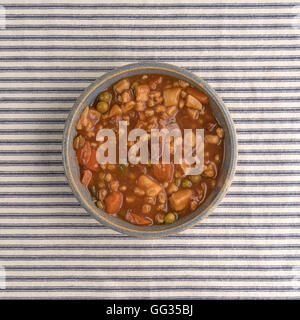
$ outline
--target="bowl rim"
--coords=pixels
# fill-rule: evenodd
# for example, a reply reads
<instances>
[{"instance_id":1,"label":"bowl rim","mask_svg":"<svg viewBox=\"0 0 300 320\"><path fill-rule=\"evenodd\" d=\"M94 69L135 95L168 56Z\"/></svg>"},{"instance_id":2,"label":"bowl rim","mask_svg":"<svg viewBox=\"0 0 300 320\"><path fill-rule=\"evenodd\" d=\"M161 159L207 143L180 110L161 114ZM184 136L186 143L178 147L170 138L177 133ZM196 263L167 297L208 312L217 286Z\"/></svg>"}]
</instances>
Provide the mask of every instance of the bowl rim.
<instances>
[{"instance_id":1,"label":"bowl rim","mask_svg":"<svg viewBox=\"0 0 300 320\"><path fill-rule=\"evenodd\" d=\"M64 170L66 176L73 193L83 208L98 221L104 225L121 233L136 237L147 238L160 238L166 236L175 234L187 229L204 219L217 207L224 197L230 186L235 173L237 164L238 148L236 132L235 126L228 109L221 98L211 86L204 80L200 77L185 69L171 64L152 62L137 62L139 63L128 64L114 69L104 74L89 85L76 100L66 120L63 134L62 147L62 154ZM69 155L70 138L72 126L74 123L74 116L77 110L81 108L87 98L100 86L110 79L119 75L124 75L125 78L127 72L138 70L144 70L144 73L147 73L147 69L152 69L163 70L183 76L202 87L209 93L210 97L215 103L222 113L228 128L231 144L231 157L224 183L222 184L220 189L210 204L201 212L190 220L176 226L170 225L169 229L161 230L151 230L145 230L131 229L114 223L96 213L97 208L92 206L82 194L76 185L75 178L71 171L71 158Z\"/></svg>"}]
</instances>

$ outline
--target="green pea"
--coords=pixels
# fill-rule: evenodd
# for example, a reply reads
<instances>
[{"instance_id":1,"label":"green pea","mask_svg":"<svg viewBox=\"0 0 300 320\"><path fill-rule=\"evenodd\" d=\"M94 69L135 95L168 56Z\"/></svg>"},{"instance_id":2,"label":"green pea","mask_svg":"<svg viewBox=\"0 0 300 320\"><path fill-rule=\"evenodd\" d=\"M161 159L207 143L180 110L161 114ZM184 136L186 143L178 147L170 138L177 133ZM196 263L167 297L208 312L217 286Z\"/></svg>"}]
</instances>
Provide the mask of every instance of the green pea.
<instances>
[{"instance_id":1,"label":"green pea","mask_svg":"<svg viewBox=\"0 0 300 320\"><path fill-rule=\"evenodd\" d=\"M99 102L98 102L96 107L97 111L103 114L107 112L109 110L109 106L107 102L101 101Z\"/></svg>"},{"instance_id":2,"label":"green pea","mask_svg":"<svg viewBox=\"0 0 300 320\"><path fill-rule=\"evenodd\" d=\"M104 180L105 174L104 172L99 172L98 176L100 180Z\"/></svg>"},{"instance_id":3,"label":"green pea","mask_svg":"<svg viewBox=\"0 0 300 320\"><path fill-rule=\"evenodd\" d=\"M129 169L128 165L123 164L119 164L119 169L122 175L127 176L129 173Z\"/></svg>"},{"instance_id":4,"label":"green pea","mask_svg":"<svg viewBox=\"0 0 300 320\"><path fill-rule=\"evenodd\" d=\"M131 89L135 89L139 84L136 80L135 82L133 82L132 86L131 84Z\"/></svg>"},{"instance_id":5,"label":"green pea","mask_svg":"<svg viewBox=\"0 0 300 320\"><path fill-rule=\"evenodd\" d=\"M176 215L174 213L170 212L165 216L164 222L165 221L166 224L172 224L176 219Z\"/></svg>"},{"instance_id":6,"label":"green pea","mask_svg":"<svg viewBox=\"0 0 300 320\"><path fill-rule=\"evenodd\" d=\"M98 200L96 203L96 204L98 208L103 210L104 209L104 205L103 205L102 201Z\"/></svg>"},{"instance_id":7,"label":"green pea","mask_svg":"<svg viewBox=\"0 0 300 320\"><path fill-rule=\"evenodd\" d=\"M184 188L191 188L192 186L192 182L188 179L183 179L181 183L181 186Z\"/></svg>"},{"instance_id":8,"label":"green pea","mask_svg":"<svg viewBox=\"0 0 300 320\"><path fill-rule=\"evenodd\" d=\"M201 178L201 176L199 175L192 175L188 177L190 178L189 179L193 182L191 183L196 183L200 182Z\"/></svg>"},{"instance_id":9,"label":"green pea","mask_svg":"<svg viewBox=\"0 0 300 320\"><path fill-rule=\"evenodd\" d=\"M111 98L111 94L107 91L103 91L105 92L100 93L98 97L98 98L100 101L109 102Z\"/></svg>"}]
</instances>

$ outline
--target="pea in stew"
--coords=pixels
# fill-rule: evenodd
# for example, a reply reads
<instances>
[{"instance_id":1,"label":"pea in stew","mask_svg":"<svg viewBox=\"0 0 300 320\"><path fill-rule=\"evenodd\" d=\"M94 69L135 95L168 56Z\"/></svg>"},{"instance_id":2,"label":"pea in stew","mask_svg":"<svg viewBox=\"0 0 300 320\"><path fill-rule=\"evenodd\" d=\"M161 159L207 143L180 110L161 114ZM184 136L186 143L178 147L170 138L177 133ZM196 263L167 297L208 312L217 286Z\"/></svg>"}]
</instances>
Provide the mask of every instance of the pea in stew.
<instances>
[{"instance_id":1,"label":"pea in stew","mask_svg":"<svg viewBox=\"0 0 300 320\"><path fill-rule=\"evenodd\" d=\"M91 106L86 106L81 115L76 126L77 134L73 141L81 173L81 183L88 188L97 207L130 223L136 225L149 226L155 224L169 224L194 211L208 196L215 187L222 165L224 149L224 131L218 123L211 110L208 97L202 92L185 81L168 76L153 74L146 74L124 78L100 93ZM204 128L204 161L203 172L198 175L185 175L184 164L151 164L150 159L148 164L101 164L97 163L96 150L102 142L96 140L97 132L105 127L117 132L120 120L127 122L128 129L141 128L149 132L153 129L160 129L176 125L179 130ZM193 132L192 147L195 148L195 138ZM128 148L132 145L133 141L128 141Z\"/></svg>"}]
</instances>

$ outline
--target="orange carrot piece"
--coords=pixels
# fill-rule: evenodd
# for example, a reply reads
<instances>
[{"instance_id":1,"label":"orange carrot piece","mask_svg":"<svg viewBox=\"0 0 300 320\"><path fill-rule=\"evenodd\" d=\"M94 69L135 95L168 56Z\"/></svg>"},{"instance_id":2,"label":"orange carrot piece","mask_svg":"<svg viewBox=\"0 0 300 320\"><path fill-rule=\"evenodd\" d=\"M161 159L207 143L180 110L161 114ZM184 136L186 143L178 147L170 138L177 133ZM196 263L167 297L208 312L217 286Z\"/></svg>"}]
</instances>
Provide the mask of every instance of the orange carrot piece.
<instances>
[{"instance_id":1,"label":"orange carrot piece","mask_svg":"<svg viewBox=\"0 0 300 320\"><path fill-rule=\"evenodd\" d=\"M92 172L89 170L83 170L82 178L81 179L81 183L87 187L88 187L89 184L92 178Z\"/></svg>"},{"instance_id":2,"label":"orange carrot piece","mask_svg":"<svg viewBox=\"0 0 300 320\"><path fill-rule=\"evenodd\" d=\"M173 175L173 165L171 164L153 164L153 173L156 179L157 179L160 181L169 181L172 179Z\"/></svg>"},{"instance_id":3,"label":"orange carrot piece","mask_svg":"<svg viewBox=\"0 0 300 320\"><path fill-rule=\"evenodd\" d=\"M147 225L152 224L151 220L143 217L131 212L127 212L125 219L132 224L139 225Z\"/></svg>"},{"instance_id":4,"label":"orange carrot piece","mask_svg":"<svg viewBox=\"0 0 300 320\"><path fill-rule=\"evenodd\" d=\"M92 171L98 171L100 167L98 161L97 163L96 155L96 151L95 149L91 149L91 154L90 159L87 164L86 162L85 168L86 167Z\"/></svg>"}]
</instances>

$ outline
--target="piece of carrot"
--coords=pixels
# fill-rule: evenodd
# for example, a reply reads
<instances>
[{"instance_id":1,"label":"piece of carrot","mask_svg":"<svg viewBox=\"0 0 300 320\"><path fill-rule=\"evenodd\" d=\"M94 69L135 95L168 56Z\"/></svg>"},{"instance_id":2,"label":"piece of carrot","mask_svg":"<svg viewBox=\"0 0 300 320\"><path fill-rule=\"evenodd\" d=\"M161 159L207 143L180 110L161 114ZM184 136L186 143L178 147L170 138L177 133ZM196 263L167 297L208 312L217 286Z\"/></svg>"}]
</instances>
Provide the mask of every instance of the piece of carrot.
<instances>
[{"instance_id":1,"label":"piece of carrot","mask_svg":"<svg viewBox=\"0 0 300 320\"><path fill-rule=\"evenodd\" d=\"M112 214L116 213L121 209L123 201L123 194L119 192L115 191L112 191L105 199L105 204L106 212Z\"/></svg>"},{"instance_id":2,"label":"piece of carrot","mask_svg":"<svg viewBox=\"0 0 300 320\"><path fill-rule=\"evenodd\" d=\"M125 218L126 220L132 224L137 225L147 225L152 224L152 221L149 219L143 217L131 212L127 212Z\"/></svg>"},{"instance_id":3,"label":"piece of carrot","mask_svg":"<svg viewBox=\"0 0 300 320\"><path fill-rule=\"evenodd\" d=\"M81 183L87 187L88 187L89 184L92 178L92 172L89 170L83 170L82 178L81 179Z\"/></svg>"},{"instance_id":4,"label":"piece of carrot","mask_svg":"<svg viewBox=\"0 0 300 320\"><path fill-rule=\"evenodd\" d=\"M82 148L78 149L76 153L79 164L84 165L84 166L90 161L91 155L91 146L89 141L85 141L85 142Z\"/></svg>"}]
</instances>

